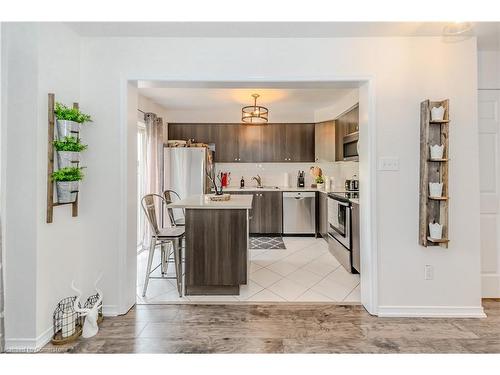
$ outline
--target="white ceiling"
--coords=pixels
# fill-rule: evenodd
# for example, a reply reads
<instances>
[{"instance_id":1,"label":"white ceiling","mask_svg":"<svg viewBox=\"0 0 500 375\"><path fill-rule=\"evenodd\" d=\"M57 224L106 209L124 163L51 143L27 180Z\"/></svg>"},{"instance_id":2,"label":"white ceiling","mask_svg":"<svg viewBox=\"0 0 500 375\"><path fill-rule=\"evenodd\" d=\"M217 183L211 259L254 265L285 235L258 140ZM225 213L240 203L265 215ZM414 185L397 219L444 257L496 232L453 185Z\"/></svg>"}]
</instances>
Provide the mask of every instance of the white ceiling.
<instances>
[{"instance_id":1,"label":"white ceiling","mask_svg":"<svg viewBox=\"0 0 500 375\"><path fill-rule=\"evenodd\" d=\"M280 113L293 110L311 113L318 109L324 108L333 104L353 90L346 88L319 88L314 89L306 88L287 89L281 88L139 88L139 94L148 98L170 111L198 111L202 110L217 111L230 111L238 114L242 106L253 104L252 94L257 92L260 96L256 104L268 107L271 112Z\"/></svg>"},{"instance_id":2,"label":"white ceiling","mask_svg":"<svg viewBox=\"0 0 500 375\"><path fill-rule=\"evenodd\" d=\"M235 123L241 121L241 107L253 104L252 94L257 92L260 96L256 104L269 108L269 122L315 122L317 112L336 112L345 106L349 107L357 101L358 89L351 87L340 87L336 86L315 88L307 87L279 87L267 84L262 87L229 87L204 88L168 87L143 87L138 89L139 94L162 106L168 122L189 123ZM139 100L139 109L146 110L151 107L141 100Z\"/></svg>"},{"instance_id":3,"label":"white ceiling","mask_svg":"<svg viewBox=\"0 0 500 375\"><path fill-rule=\"evenodd\" d=\"M442 22L148 22L76 22L67 24L81 36L90 37L242 37L253 38L257 37L278 38L290 37L299 38L344 37L432 36L441 36L446 23ZM500 22L482 23L474 23L474 29L472 34L478 37L478 48L482 50L500 50Z\"/></svg>"}]
</instances>

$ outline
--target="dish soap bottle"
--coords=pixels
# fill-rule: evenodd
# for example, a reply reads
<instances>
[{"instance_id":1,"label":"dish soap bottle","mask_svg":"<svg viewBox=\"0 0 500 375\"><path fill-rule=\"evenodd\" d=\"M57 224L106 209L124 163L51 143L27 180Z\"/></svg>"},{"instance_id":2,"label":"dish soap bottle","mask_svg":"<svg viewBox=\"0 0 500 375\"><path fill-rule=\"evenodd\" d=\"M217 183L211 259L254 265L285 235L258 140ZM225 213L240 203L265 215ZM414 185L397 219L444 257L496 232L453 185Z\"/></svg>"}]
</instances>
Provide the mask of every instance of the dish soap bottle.
<instances>
[{"instance_id":1,"label":"dish soap bottle","mask_svg":"<svg viewBox=\"0 0 500 375\"><path fill-rule=\"evenodd\" d=\"M240 181L240 188L243 189L245 185L245 182L243 176L242 177Z\"/></svg>"}]
</instances>

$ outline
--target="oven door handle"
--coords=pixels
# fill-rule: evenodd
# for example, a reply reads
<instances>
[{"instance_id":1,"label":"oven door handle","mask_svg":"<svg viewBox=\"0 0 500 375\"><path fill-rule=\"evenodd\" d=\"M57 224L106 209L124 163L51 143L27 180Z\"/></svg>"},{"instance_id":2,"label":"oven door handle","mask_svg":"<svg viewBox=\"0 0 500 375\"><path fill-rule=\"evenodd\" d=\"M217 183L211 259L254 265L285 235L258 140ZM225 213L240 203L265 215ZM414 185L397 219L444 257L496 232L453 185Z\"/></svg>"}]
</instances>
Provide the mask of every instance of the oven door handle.
<instances>
[{"instance_id":1,"label":"oven door handle","mask_svg":"<svg viewBox=\"0 0 500 375\"><path fill-rule=\"evenodd\" d=\"M344 202L331 197L328 198L335 202L335 204L341 205L345 207L349 207L350 205L350 203L348 202Z\"/></svg>"}]
</instances>

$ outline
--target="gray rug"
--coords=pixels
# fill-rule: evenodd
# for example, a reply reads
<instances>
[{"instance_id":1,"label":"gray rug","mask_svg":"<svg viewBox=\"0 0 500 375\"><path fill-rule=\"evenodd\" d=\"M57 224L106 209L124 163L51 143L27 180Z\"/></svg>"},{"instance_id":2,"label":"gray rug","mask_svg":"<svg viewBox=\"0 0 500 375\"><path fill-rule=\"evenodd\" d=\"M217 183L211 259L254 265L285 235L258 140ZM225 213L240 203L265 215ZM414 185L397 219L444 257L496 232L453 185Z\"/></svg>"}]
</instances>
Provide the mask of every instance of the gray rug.
<instances>
[{"instance_id":1,"label":"gray rug","mask_svg":"<svg viewBox=\"0 0 500 375\"><path fill-rule=\"evenodd\" d=\"M286 247L281 236L273 237L268 237L250 237L250 249L286 249Z\"/></svg>"}]
</instances>

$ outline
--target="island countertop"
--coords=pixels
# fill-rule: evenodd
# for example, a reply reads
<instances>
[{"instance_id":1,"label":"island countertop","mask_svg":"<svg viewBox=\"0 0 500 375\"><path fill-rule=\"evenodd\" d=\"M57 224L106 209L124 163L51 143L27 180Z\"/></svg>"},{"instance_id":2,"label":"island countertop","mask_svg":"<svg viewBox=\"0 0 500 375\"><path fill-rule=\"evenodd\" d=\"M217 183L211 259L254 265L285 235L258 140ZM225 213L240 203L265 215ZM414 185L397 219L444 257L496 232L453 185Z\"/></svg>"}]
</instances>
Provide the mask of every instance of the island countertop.
<instances>
[{"instance_id":1,"label":"island countertop","mask_svg":"<svg viewBox=\"0 0 500 375\"><path fill-rule=\"evenodd\" d=\"M238 195L236 194L232 195L228 201L213 201L209 199L210 194L202 194L200 195L193 195L181 200L172 203L166 206L172 208L199 209L251 209L252 205L253 195Z\"/></svg>"}]
</instances>

